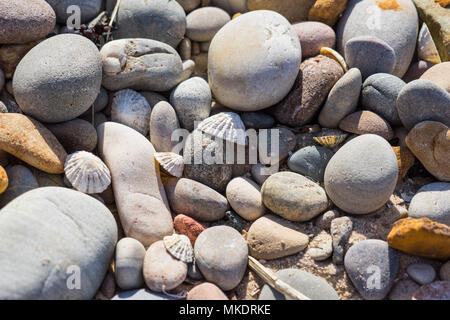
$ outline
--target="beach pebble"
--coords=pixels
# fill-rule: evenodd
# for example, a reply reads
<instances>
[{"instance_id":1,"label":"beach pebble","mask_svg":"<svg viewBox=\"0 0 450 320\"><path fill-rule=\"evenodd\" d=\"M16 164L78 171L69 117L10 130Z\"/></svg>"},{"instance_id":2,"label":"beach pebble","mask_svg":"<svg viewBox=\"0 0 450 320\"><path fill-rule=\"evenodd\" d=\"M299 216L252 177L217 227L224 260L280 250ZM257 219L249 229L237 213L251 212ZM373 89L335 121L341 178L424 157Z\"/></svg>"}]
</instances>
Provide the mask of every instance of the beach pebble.
<instances>
[{"instance_id":1,"label":"beach pebble","mask_svg":"<svg viewBox=\"0 0 450 320\"><path fill-rule=\"evenodd\" d=\"M327 25L321 22L313 21L304 21L292 24L299 38L301 45L302 54L302 58L306 58L318 55L320 54L320 49L323 47L328 47L333 48L335 44L336 37L333 29Z\"/></svg>"},{"instance_id":2,"label":"beach pebble","mask_svg":"<svg viewBox=\"0 0 450 320\"><path fill-rule=\"evenodd\" d=\"M178 214L184 214L201 221L215 221L223 218L228 207L228 203L226 198L211 188L203 184L193 180L185 178L179 179L171 179L165 183L165 188L170 205L173 211Z\"/></svg>"},{"instance_id":3,"label":"beach pebble","mask_svg":"<svg viewBox=\"0 0 450 320\"><path fill-rule=\"evenodd\" d=\"M177 1L157 0L150 1L144 0L122 0L117 13L116 22L117 30L113 32L114 39L137 38L145 38L163 42L175 48L183 38L186 30L186 15L182 7Z\"/></svg>"},{"instance_id":4,"label":"beach pebble","mask_svg":"<svg viewBox=\"0 0 450 320\"><path fill-rule=\"evenodd\" d=\"M254 165L253 165L251 169L251 173L253 178L258 184L262 185L267 179L270 175L275 173L279 171L278 170L277 166L267 166L259 163Z\"/></svg>"},{"instance_id":5,"label":"beach pebble","mask_svg":"<svg viewBox=\"0 0 450 320\"><path fill-rule=\"evenodd\" d=\"M182 214L179 214L175 216L174 221L174 227L177 232L186 235L190 240L193 247L197 238L200 234L202 232L206 229L204 226L192 218L186 215Z\"/></svg>"},{"instance_id":6,"label":"beach pebble","mask_svg":"<svg viewBox=\"0 0 450 320\"><path fill-rule=\"evenodd\" d=\"M8 186L8 185L9 182L7 173L1 164L0 167L0 194L4 193Z\"/></svg>"},{"instance_id":7,"label":"beach pebble","mask_svg":"<svg viewBox=\"0 0 450 320\"><path fill-rule=\"evenodd\" d=\"M396 103L398 95L401 90L405 85L404 81L397 77L386 73L378 73L372 75L365 80L362 87L361 98L361 103L364 109L372 111L385 119L392 125L402 125L398 115Z\"/></svg>"},{"instance_id":8,"label":"beach pebble","mask_svg":"<svg viewBox=\"0 0 450 320\"><path fill-rule=\"evenodd\" d=\"M323 215L318 216L315 222L316 226L324 230L328 230L330 229L332 220L339 217L340 215L338 210L334 209L330 210L329 210L322 214Z\"/></svg>"},{"instance_id":9,"label":"beach pebble","mask_svg":"<svg viewBox=\"0 0 450 320\"><path fill-rule=\"evenodd\" d=\"M301 60L301 48L295 30L285 18L276 12L264 10L260 10L246 13L231 21L219 30L211 42L208 55L208 71L209 81L213 94L221 104L235 110L244 111L254 111L266 108L280 101L290 90L298 73Z\"/></svg>"},{"instance_id":10,"label":"beach pebble","mask_svg":"<svg viewBox=\"0 0 450 320\"><path fill-rule=\"evenodd\" d=\"M186 13L187 12L191 11L201 5L202 0L177 0L178 3L182 6Z\"/></svg>"},{"instance_id":11,"label":"beach pebble","mask_svg":"<svg viewBox=\"0 0 450 320\"><path fill-rule=\"evenodd\" d=\"M181 82L183 82L189 79L194 72L195 70L196 65L194 61L189 59L190 60L186 60L182 61L183 73L182 72Z\"/></svg>"},{"instance_id":12,"label":"beach pebble","mask_svg":"<svg viewBox=\"0 0 450 320\"><path fill-rule=\"evenodd\" d=\"M0 299L56 300L63 299L92 299L102 283L109 266L117 239L117 226L111 212L100 202L91 197L80 192L58 187L46 187L35 189L25 193L11 202L1 210L0 232L3 236L0 245L0 275ZM79 286L78 290L73 290L74 286ZM76 275L80 277L77 282Z\"/></svg>"},{"instance_id":13,"label":"beach pebble","mask_svg":"<svg viewBox=\"0 0 450 320\"><path fill-rule=\"evenodd\" d=\"M272 260L295 254L301 251L307 247L310 238L306 235L293 229L293 225L288 223L287 221L273 215L267 215L254 221L247 233L247 240L251 256L257 259Z\"/></svg>"},{"instance_id":14,"label":"beach pebble","mask_svg":"<svg viewBox=\"0 0 450 320\"><path fill-rule=\"evenodd\" d=\"M421 218L425 217L437 222L450 225L450 183L440 182L435 182L426 185L420 188L411 200L408 211L408 216L414 218Z\"/></svg>"},{"instance_id":15,"label":"beach pebble","mask_svg":"<svg viewBox=\"0 0 450 320\"><path fill-rule=\"evenodd\" d=\"M332 255L333 249L332 243L332 239L331 235L324 231L321 231L318 235L313 238L309 246L307 253L313 260L318 261L322 261L328 259Z\"/></svg>"},{"instance_id":16,"label":"beach pebble","mask_svg":"<svg viewBox=\"0 0 450 320\"><path fill-rule=\"evenodd\" d=\"M150 246L145 254L143 265L143 275L145 282L149 289L158 292L168 291L177 287L186 279L187 273L187 264L184 262L173 257L166 249L163 241L157 241Z\"/></svg>"},{"instance_id":17,"label":"beach pebble","mask_svg":"<svg viewBox=\"0 0 450 320\"><path fill-rule=\"evenodd\" d=\"M384 119L375 113L371 111L358 111L350 114L340 121L339 126L340 129L349 132L361 135L366 134L373 134L378 135L382 137L387 140L391 140L394 135L392 128L388 122Z\"/></svg>"},{"instance_id":18,"label":"beach pebble","mask_svg":"<svg viewBox=\"0 0 450 320\"><path fill-rule=\"evenodd\" d=\"M202 0L202 6L213 5L211 6L216 6L222 8L231 14L238 13L243 13L247 12L247 0Z\"/></svg>"},{"instance_id":19,"label":"beach pebble","mask_svg":"<svg viewBox=\"0 0 450 320\"><path fill-rule=\"evenodd\" d=\"M143 286L144 282L143 275L142 276L144 258L146 251L143 245L138 240L131 238L123 238L116 244L115 261L115 277L117 284L121 289L126 290L140 288Z\"/></svg>"},{"instance_id":20,"label":"beach pebble","mask_svg":"<svg viewBox=\"0 0 450 320\"><path fill-rule=\"evenodd\" d=\"M247 3L248 8L250 11L257 10L270 10L275 11L281 14L285 17L291 22L303 21L307 20L309 10L312 6L314 4L314 0L286 0L282 1L276 0L248 0Z\"/></svg>"},{"instance_id":21,"label":"beach pebble","mask_svg":"<svg viewBox=\"0 0 450 320\"><path fill-rule=\"evenodd\" d=\"M83 150L86 151L92 151L97 145L97 133L94 127L88 122L84 120L80 119L76 119L65 122L56 124L50 124L46 126L55 136L61 144L69 154L74 152Z\"/></svg>"},{"instance_id":22,"label":"beach pebble","mask_svg":"<svg viewBox=\"0 0 450 320\"><path fill-rule=\"evenodd\" d=\"M81 15L80 20L81 23L85 23L89 22L97 16L100 12L102 5L102 0L46 0L54 10L56 14L57 23L65 25L69 21L73 21L72 15L78 13L72 6L78 6Z\"/></svg>"},{"instance_id":23,"label":"beach pebble","mask_svg":"<svg viewBox=\"0 0 450 320\"><path fill-rule=\"evenodd\" d=\"M272 128L275 124L275 120L273 117L266 113L262 112L245 112L241 114L241 118L245 126L245 128L250 129L250 128L259 129L267 129Z\"/></svg>"},{"instance_id":24,"label":"beach pebble","mask_svg":"<svg viewBox=\"0 0 450 320\"><path fill-rule=\"evenodd\" d=\"M109 102L109 92L102 86L100 89L100 91L96 99L93 104L94 108L94 112L96 113L101 111L107 107ZM90 112L92 111L88 109L85 113Z\"/></svg>"},{"instance_id":25,"label":"beach pebble","mask_svg":"<svg viewBox=\"0 0 450 320\"><path fill-rule=\"evenodd\" d=\"M225 24L231 20L230 16L227 12L222 9L215 7L203 7L193 11L187 15L186 20L186 36L190 39L194 41L204 42L212 40L214 36Z\"/></svg>"},{"instance_id":26,"label":"beach pebble","mask_svg":"<svg viewBox=\"0 0 450 320\"><path fill-rule=\"evenodd\" d=\"M208 281L217 285L223 290L227 291L236 287L241 281L247 268L248 252L247 243L239 233L233 228L226 226L215 226L207 229L199 235L195 244L194 250L196 262L201 272Z\"/></svg>"},{"instance_id":27,"label":"beach pebble","mask_svg":"<svg viewBox=\"0 0 450 320\"><path fill-rule=\"evenodd\" d=\"M197 263L196 265L195 260L193 263L189 263L188 266L188 276L190 279L197 280L203 280L204 278L199 269L198 268Z\"/></svg>"},{"instance_id":28,"label":"beach pebble","mask_svg":"<svg viewBox=\"0 0 450 320\"><path fill-rule=\"evenodd\" d=\"M183 72L182 61L176 50L167 44L156 40L135 38L137 39L124 39L111 41L104 45L100 52L103 65L103 78L102 83L105 88L111 91L116 91L122 89L129 89L149 91L165 91L169 90L179 83Z\"/></svg>"},{"instance_id":29,"label":"beach pebble","mask_svg":"<svg viewBox=\"0 0 450 320\"><path fill-rule=\"evenodd\" d=\"M320 21L332 27L333 27L346 7L347 0L317 0L314 4L309 11L308 16L308 20L316 21Z\"/></svg>"},{"instance_id":30,"label":"beach pebble","mask_svg":"<svg viewBox=\"0 0 450 320\"><path fill-rule=\"evenodd\" d=\"M212 283L206 282L203 283L192 288L188 293L186 300L228 300L228 298L219 287Z\"/></svg>"},{"instance_id":31,"label":"beach pebble","mask_svg":"<svg viewBox=\"0 0 450 320\"><path fill-rule=\"evenodd\" d=\"M389 199L395 188L398 176L398 166L395 154L388 142L379 136L371 134L367 134L355 138L348 142L338 150L329 162L326 168L324 178L325 189L328 195L335 205L346 212L354 214L365 214L373 212L383 206ZM381 170L380 166L381 162L383 166Z\"/></svg>"},{"instance_id":32,"label":"beach pebble","mask_svg":"<svg viewBox=\"0 0 450 320\"><path fill-rule=\"evenodd\" d=\"M439 180L444 181L450 181L450 167L449 163L450 155L450 145L449 141L450 137L450 128L447 126L439 122L429 121L425 121L419 123L412 128L407 137L406 140L408 147L411 151L419 160L427 170Z\"/></svg>"},{"instance_id":33,"label":"beach pebble","mask_svg":"<svg viewBox=\"0 0 450 320\"><path fill-rule=\"evenodd\" d=\"M192 46L192 42L189 38L185 37L180 43L178 46L178 52L180 56L183 61L191 59Z\"/></svg>"},{"instance_id":34,"label":"beach pebble","mask_svg":"<svg viewBox=\"0 0 450 320\"><path fill-rule=\"evenodd\" d=\"M396 250L389 247L387 242L377 239L361 240L353 245L347 252L345 256L344 264L346 272L360 294L367 300L381 300L386 297L394 283L399 267L399 258Z\"/></svg>"},{"instance_id":35,"label":"beach pebble","mask_svg":"<svg viewBox=\"0 0 450 320\"><path fill-rule=\"evenodd\" d=\"M450 93L450 61L446 61L448 62L443 62L435 65L424 72L420 77L420 79L424 79L429 80L440 86L448 92Z\"/></svg>"},{"instance_id":36,"label":"beach pebble","mask_svg":"<svg viewBox=\"0 0 450 320\"><path fill-rule=\"evenodd\" d=\"M246 177L236 177L229 182L226 188L226 196L232 208L242 217L247 220L252 221L257 219L263 215L266 211L261 198L260 186Z\"/></svg>"},{"instance_id":37,"label":"beach pebble","mask_svg":"<svg viewBox=\"0 0 450 320\"><path fill-rule=\"evenodd\" d=\"M16 165L12 166L9 166L6 170L8 187L5 192L3 192L0 198L0 208L6 205L14 199L24 193L39 187L38 182L33 174L27 167L20 165Z\"/></svg>"},{"instance_id":38,"label":"beach pebble","mask_svg":"<svg viewBox=\"0 0 450 320\"><path fill-rule=\"evenodd\" d=\"M166 195L160 179L160 174L152 160L155 150L147 138L131 128L121 124L112 122L105 122L98 127L98 147L100 156L110 170L115 199L122 227L127 237L131 237L141 242L144 246L148 246L164 237L173 233L173 223Z\"/></svg>"},{"instance_id":39,"label":"beach pebble","mask_svg":"<svg viewBox=\"0 0 450 320\"><path fill-rule=\"evenodd\" d=\"M211 91L209 85L203 78L197 77L193 77L181 83L175 87L171 93L170 100L171 105L173 106L177 114L181 127L191 131L194 129L194 122L199 122L205 119L209 116L211 109Z\"/></svg>"},{"instance_id":40,"label":"beach pebble","mask_svg":"<svg viewBox=\"0 0 450 320\"><path fill-rule=\"evenodd\" d=\"M408 266L406 270L407 274L415 281L419 284L422 285L428 284L434 281L436 277L436 272L432 266L428 264L420 263L415 263L408 265Z\"/></svg>"},{"instance_id":41,"label":"beach pebble","mask_svg":"<svg viewBox=\"0 0 450 320\"><path fill-rule=\"evenodd\" d=\"M320 125L327 128L337 128L340 121L349 114L355 111L357 106L360 95L362 82L361 72L356 68L351 68L336 82L329 93L325 103L320 112L318 120Z\"/></svg>"},{"instance_id":42,"label":"beach pebble","mask_svg":"<svg viewBox=\"0 0 450 320\"><path fill-rule=\"evenodd\" d=\"M172 141L172 134L180 128L178 120L176 113L174 109L169 103L165 101L161 101L156 104L153 108L151 113L150 124L150 140L152 144L157 152L171 152L178 142L179 141Z\"/></svg>"},{"instance_id":43,"label":"beach pebble","mask_svg":"<svg viewBox=\"0 0 450 320\"><path fill-rule=\"evenodd\" d=\"M159 300L157 301L166 300L175 300L175 298L169 296L163 293L162 293L151 291L147 289L139 289L135 290L123 291L114 296L111 300Z\"/></svg>"},{"instance_id":44,"label":"beach pebble","mask_svg":"<svg viewBox=\"0 0 450 320\"><path fill-rule=\"evenodd\" d=\"M399 168L398 181L402 180L406 175L408 171L415 163L415 158L411 151L405 146L401 147L397 146L393 146L392 148L396 156Z\"/></svg>"},{"instance_id":45,"label":"beach pebble","mask_svg":"<svg viewBox=\"0 0 450 320\"><path fill-rule=\"evenodd\" d=\"M290 93L273 110L275 116L278 121L284 124L295 127L304 125L310 122L318 111L323 103L326 99L329 92L335 84L344 74L342 67L337 61L323 55L320 55L303 61L300 66L300 72Z\"/></svg>"},{"instance_id":46,"label":"beach pebble","mask_svg":"<svg viewBox=\"0 0 450 320\"><path fill-rule=\"evenodd\" d=\"M11 79L13 76L15 70L20 61L26 54L30 50L40 42L44 39L39 39L41 40L37 40L23 44L5 44L0 47L0 67L3 71L6 79Z\"/></svg>"},{"instance_id":47,"label":"beach pebble","mask_svg":"<svg viewBox=\"0 0 450 320\"><path fill-rule=\"evenodd\" d=\"M411 64L408 70L402 79L405 83L408 83L414 80L415 80L419 79L422 75L424 73L433 66L436 65L433 63L428 61L420 60L416 62Z\"/></svg>"},{"instance_id":48,"label":"beach pebble","mask_svg":"<svg viewBox=\"0 0 450 320\"><path fill-rule=\"evenodd\" d=\"M423 286L418 289L414 294L412 300L450 300L450 281L436 281L429 284Z\"/></svg>"},{"instance_id":49,"label":"beach pebble","mask_svg":"<svg viewBox=\"0 0 450 320\"><path fill-rule=\"evenodd\" d=\"M100 91L102 71L101 57L95 44L83 36L71 34L64 34L52 37L40 43L31 49L20 62L15 71L13 81L14 96L22 111L40 121L53 123L71 120L79 116L92 106Z\"/></svg>"},{"instance_id":50,"label":"beach pebble","mask_svg":"<svg viewBox=\"0 0 450 320\"><path fill-rule=\"evenodd\" d=\"M275 273L277 277L298 291L312 300L339 300L339 297L337 293L327 281L322 278L300 269L283 269L276 272ZM259 300L291 300L291 298L285 296L269 286L266 283L263 287L259 296Z\"/></svg>"},{"instance_id":51,"label":"beach pebble","mask_svg":"<svg viewBox=\"0 0 450 320\"><path fill-rule=\"evenodd\" d=\"M431 121L438 121L450 127L450 93L430 80L420 79L411 82L404 86L400 92L397 99L397 108L399 116L404 126L410 131L417 123L428 120ZM428 108L422 108L425 104Z\"/></svg>"},{"instance_id":52,"label":"beach pebble","mask_svg":"<svg viewBox=\"0 0 450 320\"><path fill-rule=\"evenodd\" d=\"M268 165L273 165L278 163L285 159L289 156L290 152L294 150L296 146L296 141L295 134L290 130L286 128L282 127L277 127L277 128L265 131L259 131L258 139L260 143L264 143L263 140L267 141L266 146L266 150L260 149L258 155L259 159L263 164Z\"/></svg>"},{"instance_id":53,"label":"beach pebble","mask_svg":"<svg viewBox=\"0 0 450 320\"><path fill-rule=\"evenodd\" d=\"M263 203L269 209L275 213L288 220L301 222L310 220L325 210L328 206L328 200L324 189L317 184L303 176L292 172L281 172L271 175L264 183L261 190Z\"/></svg>"},{"instance_id":54,"label":"beach pebble","mask_svg":"<svg viewBox=\"0 0 450 320\"><path fill-rule=\"evenodd\" d=\"M411 299L414 294L420 287L418 284L411 280L407 279L405 280L401 280L394 285L388 296L389 300L411 300Z\"/></svg>"},{"instance_id":55,"label":"beach pebble","mask_svg":"<svg viewBox=\"0 0 450 320\"><path fill-rule=\"evenodd\" d=\"M337 265L338 264L342 264L344 260L344 251L348 241L352 232L353 226L352 220L349 217L346 216L342 217L336 218L331 221L330 232L332 237L333 251L333 263Z\"/></svg>"},{"instance_id":56,"label":"beach pebble","mask_svg":"<svg viewBox=\"0 0 450 320\"><path fill-rule=\"evenodd\" d=\"M287 162L290 169L295 172L310 178L314 180L314 181L323 182L324 175L325 169L329 161L334 154L330 149L324 147L316 146L308 146L297 151L290 156Z\"/></svg>"},{"instance_id":57,"label":"beach pebble","mask_svg":"<svg viewBox=\"0 0 450 320\"><path fill-rule=\"evenodd\" d=\"M0 43L5 44L19 44L26 43L43 38L52 31L55 26L56 20L56 16L51 6L45 0L17 0L13 1L2 1L0 4L0 11L2 14L2 18L0 22Z\"/></svg>"},{"instance_id":58,"label":"beach pebble","mask_svg":"<svg viewBox=\"0 0 450 320\"><path fill-rule=\"evenodd\" d=\"M43 125L37 121L24 115L15 113L1 113L0 120L2 130L0 130L0 148L31 165L39 169L48 173L58 174L64 172L64 165L67 154L63 147L52 133Z\"/></svg>"},{"instance_id":59,"label":"beach pebble","mask_svg":"<svg viewBox=\"0 0 450 320\"><path fill-rule=\"evenodd\" d=\"M440 279L446 281L450 281L450 261L448 261L442 265L440 269L439 276L440 274Z\"/></svg>"}]
</instances>

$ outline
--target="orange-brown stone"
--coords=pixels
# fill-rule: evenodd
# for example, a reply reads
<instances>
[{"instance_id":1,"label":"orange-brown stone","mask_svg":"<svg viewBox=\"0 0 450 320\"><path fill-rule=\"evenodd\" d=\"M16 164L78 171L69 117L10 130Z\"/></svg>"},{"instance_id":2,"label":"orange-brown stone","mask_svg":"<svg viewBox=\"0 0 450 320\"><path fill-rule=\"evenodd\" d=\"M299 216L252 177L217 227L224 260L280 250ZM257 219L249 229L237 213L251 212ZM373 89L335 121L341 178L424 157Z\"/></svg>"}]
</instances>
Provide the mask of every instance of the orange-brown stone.
<instances>
[{"instance_id":1,"label":"orange-brown stone","mask_svg":"<svg viewBox=\"0 0 450 320\"><path fill-rule=\"evenodd\" d=\"M332 27L334 26L340 16L346 8L347 0L317 0L313 6L310 10L308 16L308 20L315 21L319 21L324 23Z\"/></svg>"},{"instance_id":2,"label":"orange-brown stone","mask_svg":"<svg viewBox=\"0 0 450 320\"><path fill-rule=\"evenodd\" d=\"M204 231L206 228L198 222L192 218L188 216L181 214L180 214L175 217L174 222L174 227L176 231L187 236L190 240L193 247L194 245L196 240L200 233Z\"/></svg>"},{"instance_id":3,"label":"orange-brown stone","mask_svg":"<svg viewBox=\"0 0 450 320\"><path fill-rule=\"evenodd\" d=\"M395 146L392 147L397 158L399 170L398 181L399 181L405 177L409 169L414 165L415 159L414 155L411 152L407 147Z\"/></svg>"},{"instance_id":4,"label":"orange-brown stone","mask_svg":"<svg viewBox=\"0 0 450 320\"><path fill-rule=\"evenodd\" d=\"M2 194L6 189L8 185L8 178L7 174L5 170L1 165L0 168L0 194Z\"/></svg>"},{"instance_id":5,"label":"orange-brown stone","mask_svg":"<svg viewBox=\"0 0 450 320\"><path fill-rule=\"evenodd\" d=\"M392 229L387 238L388 244L394 248L409 254L429 258L444 260L450 259L450 228L446 225L435 222L427 218L414 219L412 218L405 218L395 222Z\"/></svg>"}]
</instances>

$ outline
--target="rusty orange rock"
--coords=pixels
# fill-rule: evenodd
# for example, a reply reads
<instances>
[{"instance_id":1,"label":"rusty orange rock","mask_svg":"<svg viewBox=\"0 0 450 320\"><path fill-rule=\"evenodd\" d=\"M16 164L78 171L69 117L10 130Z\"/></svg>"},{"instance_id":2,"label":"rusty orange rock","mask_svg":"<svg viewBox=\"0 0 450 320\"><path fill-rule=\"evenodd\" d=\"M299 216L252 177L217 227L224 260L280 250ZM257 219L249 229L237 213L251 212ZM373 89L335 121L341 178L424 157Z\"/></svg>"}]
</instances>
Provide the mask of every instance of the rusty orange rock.
<instances>
[{"instance_id":1,"label":"rusty orange rock","mask_svg":"<svg viewBox=\"0 0 450 320\"><path fill-rule=\"evenodd\" d=\"M340 16L346 8L347 0L317 0L310 10L308 16L308 20L313 21L319 21L324 23L332 27L334 26Z\"/></svg>"},{"instance_id":2,"label":"rusty orange rock","mask_svg":"<svg viewBox=\"0 0 450 320\"><path fill-rule=\"evenodd\" d=\"M200 233L204 231L206 228L198 222L192 218L188 216L181 214L180 214L175 217L174 222L174 226L175 230L182 234L186 235L190 240L192 245L194 246L196 240Z\"/></svg>"},{"instance_id":3,"label":"rusty orange rock","mask_svg":"<svg viewBox=\"0 0 450 320\"><path fill-rule=\"evenodd\" d=\"M7 189L8 185L8 178L7 174L5 170L1 165L0 168L0 194L1 194Z\"/></svg>"},{"instance_id":4,"label":"rusty orange rock","mask_svg":"<svg viewBox=\"0 0 450 320\"><path fill-rule=\"evenodd\" d=\"M414 165L415 159L414 155L411 152L408 148L399 146L394 146L392 147L397 158L399 170L398 181L399 181L405 177L409 169Z\"/></svg>"},{"instance_id":5,"label":"rusty orange rock","mask_svg":"<svg viewBox=\"0 0 450 320\"><path fill-rule=\"evenodd\" d=\"M428 258L444 260L450 259L450 228L446 225L435 222L427 218L414 219L412 218L405 218L395 222L392 229L387 238L389 246L409 254Z\"/></svg>"}]
</instances>

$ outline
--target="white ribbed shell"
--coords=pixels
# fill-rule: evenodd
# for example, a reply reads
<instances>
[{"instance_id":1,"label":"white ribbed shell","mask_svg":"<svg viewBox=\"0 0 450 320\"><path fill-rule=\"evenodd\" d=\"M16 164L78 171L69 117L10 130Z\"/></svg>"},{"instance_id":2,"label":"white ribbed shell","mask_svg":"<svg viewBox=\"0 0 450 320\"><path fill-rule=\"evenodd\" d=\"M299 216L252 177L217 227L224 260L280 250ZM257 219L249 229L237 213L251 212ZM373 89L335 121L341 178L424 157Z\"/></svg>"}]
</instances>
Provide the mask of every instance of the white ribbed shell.
<instances>
[{"instance_id":1,"label":"white ribbed shell","mask_svg":"<svg viewBox=\"0 0 450 320\"><path fill-rule=\"evenodd\" d=\"M239 115L233 112L222 112L207 118L200 123L197 128L203 132L218 138L234 143L241 145L246 145L245 127Z\"/></svg>"},{"instance_id":2,"label":"white ribbed shell","mask_svg":"<svg viewBox=\"0 0 450 320\"><path fill-rule=\"evenodd\" d=\"M175 177L181 177L183 173L184 167L184 160L182 156L172 152L158 152L154 154L154 157L161 167L165 170L171 175Z\"/></svg>"},{"instance_id":3,"label":"white ribbed shell","mask_svg":"<svg viewBox=\"0 0 450 320\"><path fill-rule=\"evenodd\" d=\"M100 158L89 152L83 151L78 151L67 156L64 169L66 177L75 189L84 193L91 194L101 193L110 185L111 181L110 171Z\"/></svg>"},{"instance_id":4,"label":"white ribbed shell","mask_svg":"<svg viewBox=\"0 0 450 320\"><path fill-rule=\"evenodd\" d=\"M193 261L193 249L190 241L188 237L184 235L176 234L172 234L174 235L164 237L163 240L166 250L173 256L181 261L189 263Z\"/></svg>"},{"instance_id":5,"label":"white ribbed shell","mask_svg":"<svg viewBox=\"0 0 450 320\"><path fill-rule=\"evenodd\" d=\"M441 61L438 51L427 26L424 22L419 33L418 40L417 50L419 59L425 60L434 63L440 63Z\"/></svg>"},{"instance_id":6,"label":"white ribbed shell","mask_svg":"<svg viewBox=\"0 0 450 320\"><path fill-rule=\"evenodd\" d=\"M134 129L144 135L148 134L151 111L151 107L144 96L133 90L129 89L124 89L115 93L111 108L111 120L128 126Z\"/></svg>"}]
</instances>

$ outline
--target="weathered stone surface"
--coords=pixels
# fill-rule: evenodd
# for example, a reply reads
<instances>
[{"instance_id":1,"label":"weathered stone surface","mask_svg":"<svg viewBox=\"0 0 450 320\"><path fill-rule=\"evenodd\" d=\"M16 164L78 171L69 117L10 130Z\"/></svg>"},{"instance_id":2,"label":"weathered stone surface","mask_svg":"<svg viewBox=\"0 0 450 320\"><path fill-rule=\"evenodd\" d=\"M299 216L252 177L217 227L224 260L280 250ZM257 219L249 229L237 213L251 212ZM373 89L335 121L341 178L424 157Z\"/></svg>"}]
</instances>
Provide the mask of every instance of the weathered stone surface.
<instances>
[{"instance_id":1,"label":"weathered stone surface","mask_svg":"<svg viewBox=\"0 0 450 320\"><path fill-rule=\"evenodd\" d=\"M144 246L148 246L164 237L173 233L173 223L164 189L154 161L150 161L153 157L155 151L151 143L143 136L136 131L124 125L112 122L104 122L97 128L99 153L103 160L111 171L112 183L116 203L122 226L126 236L139 240Z\"/></svg>"},{"instance_id":2,"label":"weathered stone surface","mask_svg":"<svg viewBox=\"0 0 450 320\"><path fill-rule=\"evenodd\" d=\"M450 300L450 281L437 281L432 283L425 285L419 288L413 295L412 300Z\"/></svg>"},{"instance_id":3,"label":"weathered stone surface","mask_svg":"<svg viewBox=\"0 0 450 320\"><path fill-rule=\"evenodd\" d=\"M323 47L328 47L333 48L335 44L336 37L333 29L327 25L323 23L314 21L305 21L301 22L293 23L293 26L296 31L300 41L302 53L302 58L312 57L320 54L320 49Z\"/></svg>"},{"instance_id":4,"label":"weathered stone surface","mask_svg":"<svg viewBox=\"0 0 450 320\"><path fill-rule=\"evenodd\" d=\"M154 147L157 152L171 152L175 146L179 141L172 141L172 135L175 130L179 129L179 124L177 116L175 110L168 102L162 101L155 105L151 113L150 124L150 140Z\"/></svg>"},{"instance_id":5,"label":"weathered stone surface","mask_svg":"<svg viewBox=\"0 0 450 320\"><path fill-rule=\"evenodd\" d=\"M123 238L116 244L115 261L115 279L119 287L124 290L140 288L144 283L143 274L143 262L146 251L143 245L135 239L131 238Z\"/></svg>"},{"instance_id":6,"label":"weathered stone surface","mask_svg":"<svg viewBox=\"0 0 450 320\"><path fill-rule=\"evenodd\" d=\"M323 22L332 27L333 27L341 14L346 8L347 0L317 0L311 8L308 14L308 20L319 21Z\"/></svg>"},{"instance_id":7,"label":"weathered stone surface","mask_svg":"<svg viewBox=\"0 0 450 320\"><path fill-rule=\"evenodd\" d=\"M205 282L201 284L196 286L189 291L186 300L228 300L228 298L223 292L220 288L213 284L211 283Z\"/></svg>"},{"instance_id":8,"label":"weathered stone surface","mask_svg":"<svg viewBox=\"0 0 450 320\"><path fill-rule=\"evenodd\" d=\"M178 214L174 219L174 227L177 232L186 235L190 240L193 247L195 243L195 242L197 238L200 234L202 232L206 229L205 227L192 218L183 214Z\"/></svg>"},{"instance_id":9,"label":"weathered stone surface","mask_svg":"<svg viewBox=\"0 0 450 320\"><path fill-rule=\"evenodd\" d=\"M0 211L0 232L3 236L0 246L0 299L52 299L92 299L99 288L108 269L117 239L117 227L111 212L100 202L89 196L76 191L58 187L46 187L29 191L12 201ZM68 277L76 272L75 266L79 267L80 289L72 291L67 283L74 284Z\"/></svg>"},{"instance_id":10,"label":"weathered stone surface","mask_svg":"<svg viewBox=\"0 0 450 320\"><path fill-rule=\"evenodd\" d=\"M325 231L321 231L317 236L313 238L309 246L307 253L313 260L318 261L322 261L328 259L332 254L333 250L332 241L332 237Z\"/></svg>"},{"instance_id":11,"label":"weathered stone surface","mask_svg":"<svg viewBox=\"0 0 450 320\"><path fill-rule=\"evenodd\" d=\"M419 189L412 199L408 211L408 216L414 218L421 218L425 217L437 222L450 226L450 183L438 182L431 183L424 186Z\"/></svg>"},{"instance_id":12,"label":"weathered stone surface","mask_svg":"<svg viewBox=\"0 0 450 320\"><path fill-rule=\"evenodd\" d=\"M260 186L246 177L236 177L229 182L226 189L226 196L232 208L243 218L251 221L260 218L266 211L261 199Z\"/></svg>"},{"instance_id":13,"label":"weathered stone surface","mask_svg":"<svg viewBox=\"0 0 450 320\"><path fill-rule=\"evenodd\" d=\"M339 122L339 129L349 132L361 135L366 134L375 134L380 136L387 140L391 140L393 137L393 131L391 127L387 121L375 113L370 111L358 111L347 116Z\"/></svg>"},{"instance_id":14,"label":"weathered stone surface","mask_svg":"<svg viewBox=\"0 0 450 320\"><path fill-rule=\"evenodd\" d=\"M333 263L337 265L338 264L342 264L344 260L344 251L353 229L353 222L349 217L345 216L343 217L336 218L331 221L330 232L332 237L333 247Z\"/></svg>"},{"instance_id":15,"label":"weathered stone surface","mask_svg":"<svg viewBox=\"0 0 450 320\"><path fill-rule=\"evenodd\" d=\"M321 229L328 230L330 229L332 220L340 216L339 211L335 209L331 210L329 210L324 213L317 218L315 222L316 226L320 227Z\"/></svg>"},{"instance_id":16,"label":"weathered stone surface","mask_svg":"<svg viewBox=\"0 0 450 320\"><path fill-rule=\"evenodd\" d=\"M314 5L314 0L286 0L282 1L276 0L248 0L247 3L248 8L250 11L257 10L270 10L275 11L279 13L288 19L291 23L299 21L303 21L307 20L309 9Z\"/></svg>"},{"instance_id":17,"label":"weathered stone surface","mask_svg":"<svg viewBox=\"0 0 450 320\"><path fill-rule=\"evenodd\" d=\"M88 122L84 120L80 119L76 119L65 122L56 124L50 124L46 127L52 132L68 153L72 153L78 151L84 150L85 151L92 151L97 145L97 133L94 127Z\"/></svg>"}]
</instances>

